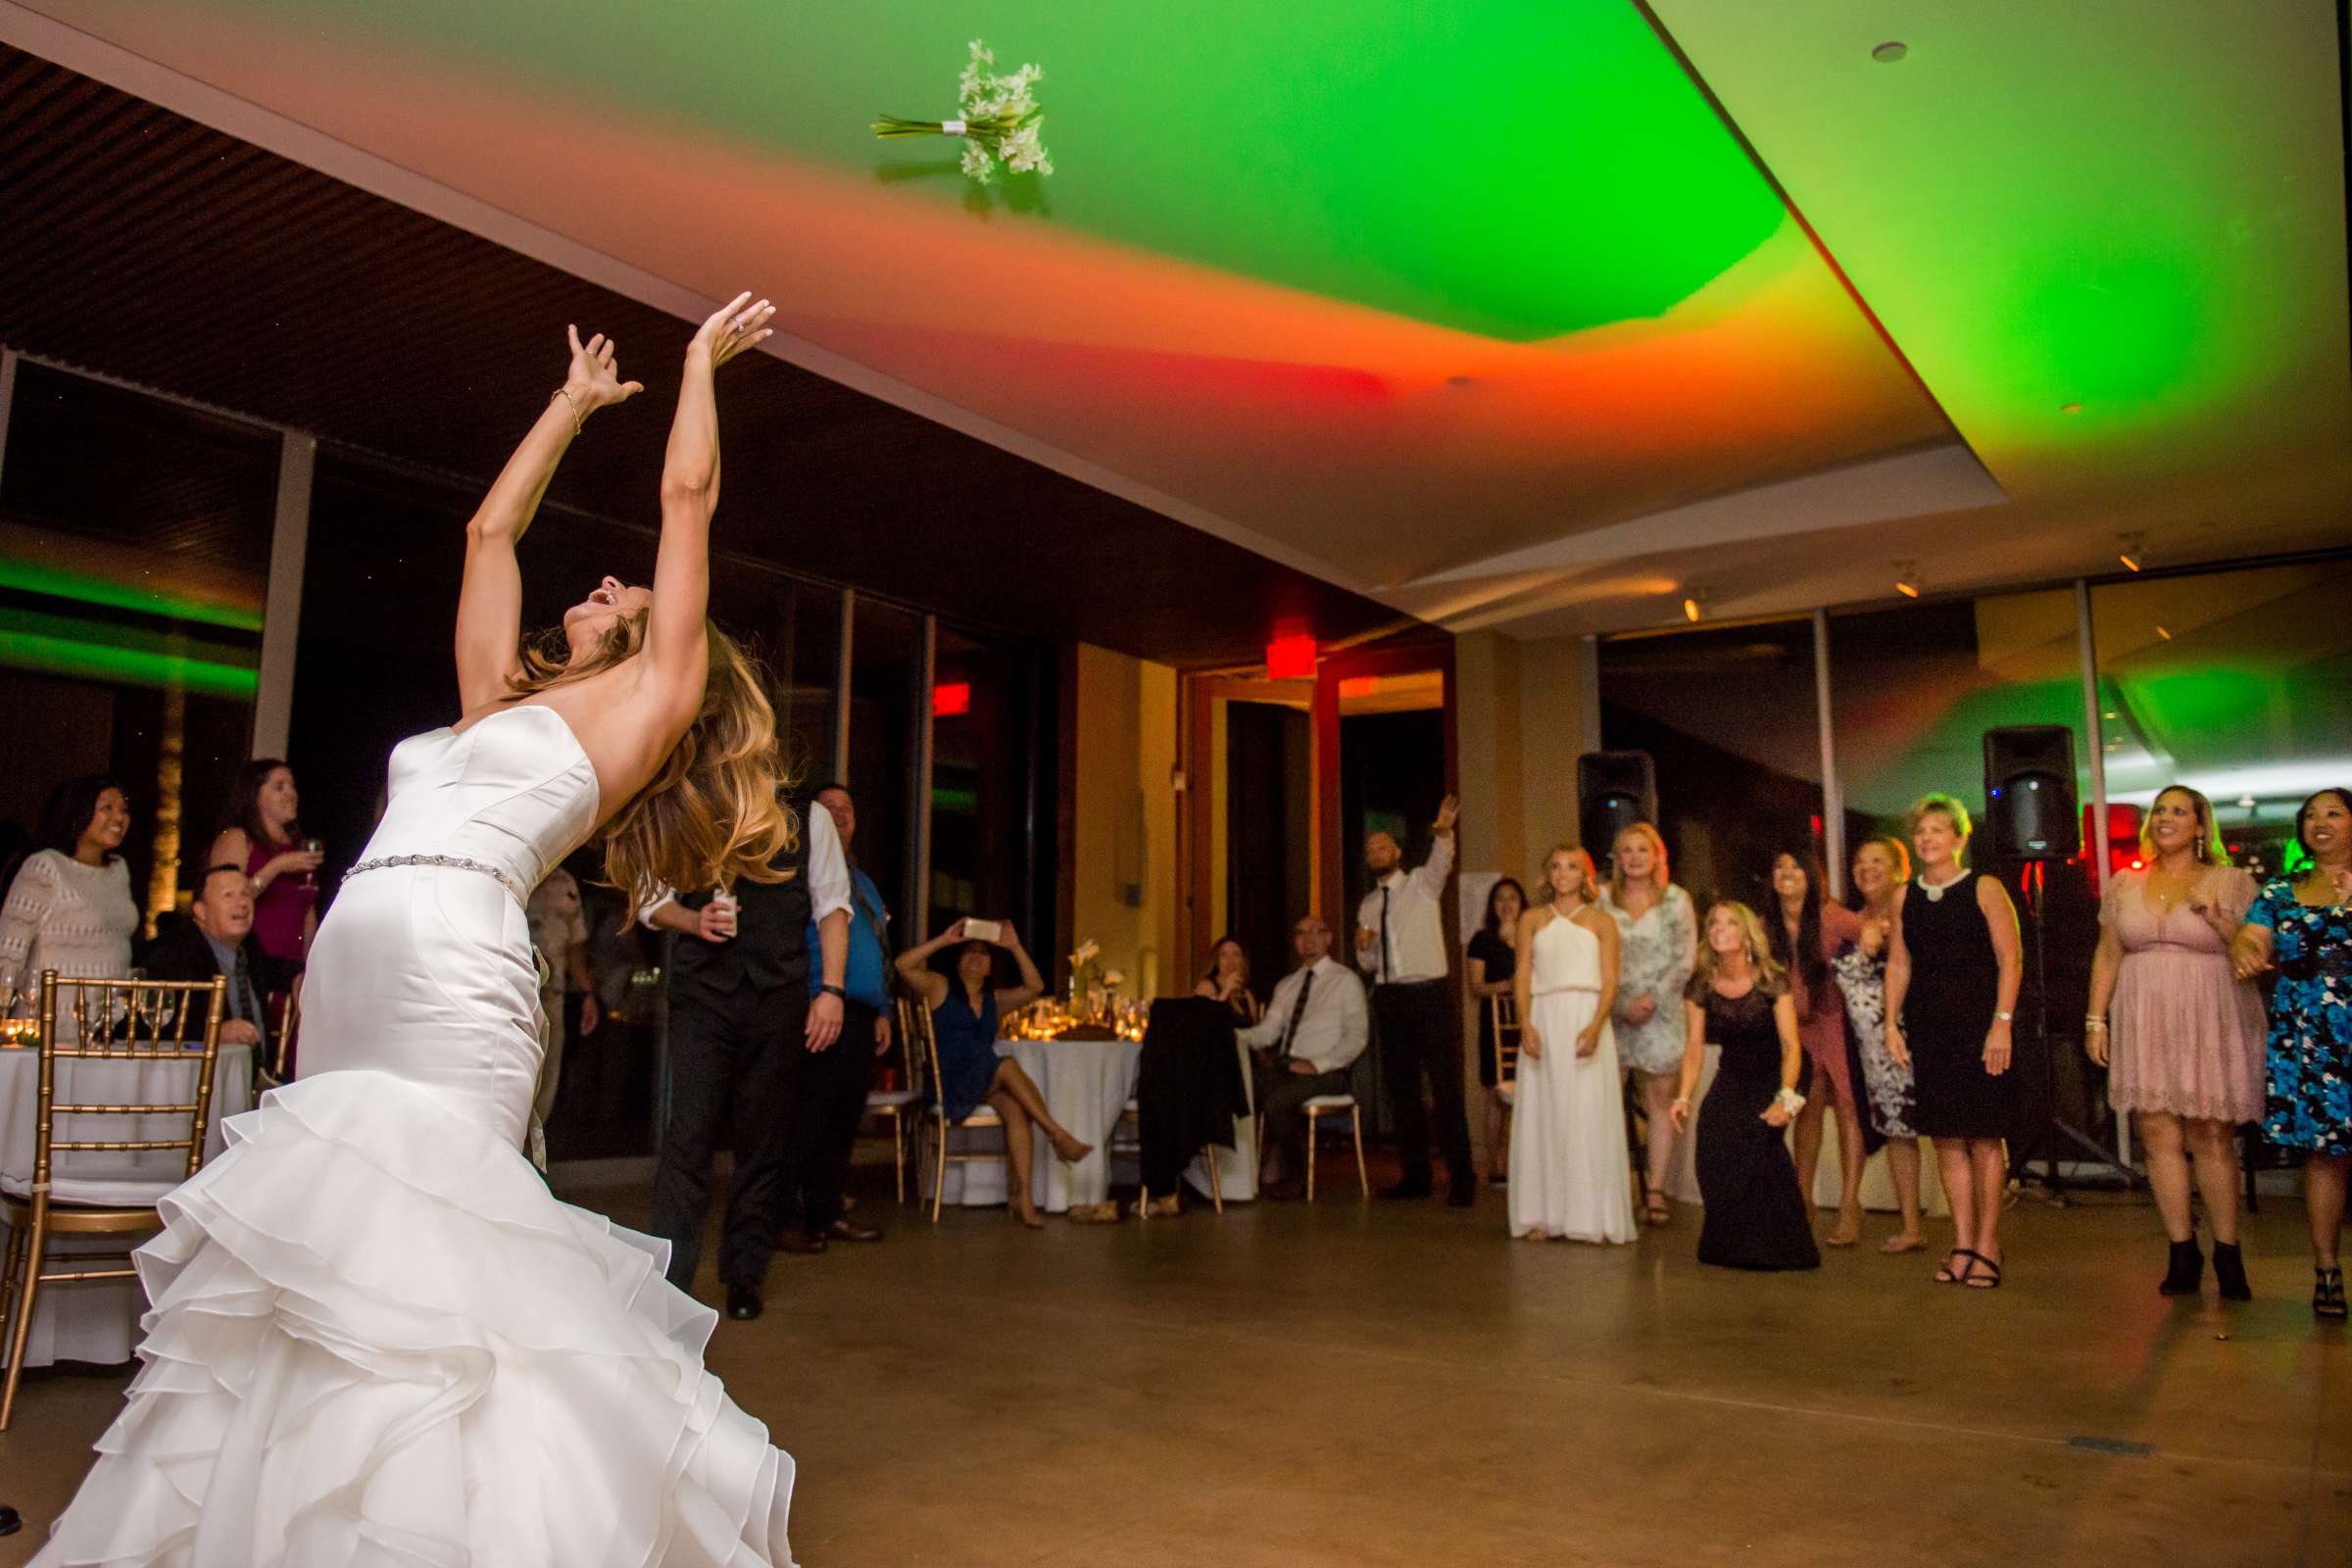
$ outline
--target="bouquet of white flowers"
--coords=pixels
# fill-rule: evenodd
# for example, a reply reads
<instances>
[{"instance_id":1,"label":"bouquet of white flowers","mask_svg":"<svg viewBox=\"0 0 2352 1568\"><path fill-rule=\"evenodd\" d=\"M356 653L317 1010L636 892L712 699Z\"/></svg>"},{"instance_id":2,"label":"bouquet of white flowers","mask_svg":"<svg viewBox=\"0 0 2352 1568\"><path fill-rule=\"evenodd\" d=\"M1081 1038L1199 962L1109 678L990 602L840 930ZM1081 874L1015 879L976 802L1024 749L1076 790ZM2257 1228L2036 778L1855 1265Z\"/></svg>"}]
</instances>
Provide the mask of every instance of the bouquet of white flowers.
<instances>
[{"instance_id":1,"label":"bouquet of white flowers","mask_svg":"<svg viewBox=\"0 0 2352 1568\"><path fill-rule=\"evenodd\" d=\"M1040 138L1043 115L1032 90L1042 77L1042 68L1026 63L1009 75L995 74L995 56L980 39L969 41L969 59L957 83L961 118L943 121L921 121L884 115L873 123L874 133L886 139L932 135L965 137L961 163L963 172L979 184L990 184L1000 162L1011 172L1051 174L1054 166Z\"/></svg>"}]
</instances>

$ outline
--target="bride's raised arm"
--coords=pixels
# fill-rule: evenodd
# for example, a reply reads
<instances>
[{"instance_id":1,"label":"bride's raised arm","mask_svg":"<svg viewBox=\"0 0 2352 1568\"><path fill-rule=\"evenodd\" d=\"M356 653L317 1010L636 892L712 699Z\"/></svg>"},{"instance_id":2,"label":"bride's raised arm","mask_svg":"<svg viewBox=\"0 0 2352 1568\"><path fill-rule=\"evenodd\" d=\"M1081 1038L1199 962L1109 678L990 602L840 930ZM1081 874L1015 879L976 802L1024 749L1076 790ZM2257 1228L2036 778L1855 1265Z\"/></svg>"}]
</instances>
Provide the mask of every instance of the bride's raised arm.
<instances>
[{"instance_id":1,"label":"bride's raised arm","mask_svg":"<svg viewBox=\"0 0 2352 1568\"><path fill-rule=\"evenodd\" d=\"M455 641L462 712L469 713L511 696L508 678L515 669L520 631L521 583L514 546L528 527L561 458L590 413L642 391L640 383L618 381L612 343L597 333L583 345L574 326L566 326L570 360L567 375L504 467L466 526L466 548Z\"/></svg>"},{"instance_id":2,"label":"bride's raised arm","mask_svg":"<svg viewBox=\"0 0 2352 1568\"><path fill-rule=\"evenodd\" d=\"M653 688L682 725L691 721L702 701L708 670L709 532L719 492L720 465L713 383L715 368L772 335L766 325L775 309L764 299L754 303L746 291L706 320L689 345L676 412L667 446L661 490L662 525L644 652Z\"/></svg>"}]
</instances>

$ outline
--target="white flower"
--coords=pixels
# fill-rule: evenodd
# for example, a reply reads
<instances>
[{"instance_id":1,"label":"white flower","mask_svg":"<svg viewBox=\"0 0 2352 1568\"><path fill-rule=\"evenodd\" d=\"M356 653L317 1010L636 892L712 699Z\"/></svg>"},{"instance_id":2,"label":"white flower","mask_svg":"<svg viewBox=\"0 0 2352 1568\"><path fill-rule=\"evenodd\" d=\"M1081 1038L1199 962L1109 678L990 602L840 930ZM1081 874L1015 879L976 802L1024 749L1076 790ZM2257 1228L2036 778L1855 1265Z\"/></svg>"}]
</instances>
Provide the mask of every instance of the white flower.
<instances>
[{"instance_id":1,"label":"white flower","mask_svg":"<svg viewBox=\"0 0 2352 1568\"><path fill-rule=\"evenodd\" d=\"M1034 122L1024 126L1003 139L997 150L1007 167L1016 172L1048 173L1052 172L1050 158L1040 140L1040 125Z\"/></svg>"},{"instance_id":2,"label":"white flower","mask_svg":"<svg viewBox=\"0 0 2352 1568\"><path fill-rule=\"evenodd\" d=\"M961 172L979 184L989 184L993 178L994 163L986 150L977 141L967 141L961 156Z\"/></svg>"}]
</instances>

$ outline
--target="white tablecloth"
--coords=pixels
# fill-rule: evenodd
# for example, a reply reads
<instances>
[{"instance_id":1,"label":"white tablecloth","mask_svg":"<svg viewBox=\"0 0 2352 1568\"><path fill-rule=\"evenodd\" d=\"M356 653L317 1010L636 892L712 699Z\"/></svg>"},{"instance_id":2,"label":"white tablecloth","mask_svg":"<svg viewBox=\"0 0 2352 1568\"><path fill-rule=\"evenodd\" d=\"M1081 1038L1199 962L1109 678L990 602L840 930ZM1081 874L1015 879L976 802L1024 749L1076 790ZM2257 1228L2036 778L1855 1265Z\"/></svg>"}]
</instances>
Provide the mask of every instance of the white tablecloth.
<instances>
[{"instance_id":1,"label":"white tablecloth","mask_svg":"<svg viewBox=\"0 0 2352 1568\"><path fill-rule=\"evenodd\" d=\"M26 1365L41 1366L59 1360L111 1364L131 1360L146 1301L136 1280L43 1286L27 1345ZM162 1102L184 1099L191 1091L192 1066L173 1062L75 1063L60 1063L60 1088L85 1102ZM34 1049L0 1050L0 1171L15 1179L29 1180L35 1157L39 1061ZM221 1120L253 1107L252 1051L248 1046L220 1047L207 1146L208 1160L222 1152ZM184 1154L173 1152L61 1154L61 1173L110 1179L157 1179L184 1170ZM125 1139L172 1137L185 1122L175 1117L155 1117L128 1124L113 1117L97 1123L93 1136ZM122 1251L122 1239L96 1238L52 1244L52 1257L78 1251Z\"/></svg>"},{"instance_id":2,"label":"white tablecloth","mask_svg":"<svg viewBox=\"0 0 2352 1568\"><path fill-rule=\"evenodd\" d=\"M1013 1058L1036 1084L1054 1119L1096 1149L1074 1166L1054 1157L1054 1146L1040 1136L1030 1159L1030 1197L1049 1214L1067 1213L1072 1203L1099 1203L1111 1195L1110 1132L1135 1091L1135 1072L1145 1049L1131 1040L999 1040L996 1054ZM947 1144L951 1153L991 1153L994 1158L951 1163L941 1201L987 1208L1004 1201L1004 1134L994 1127L951 1130ZM1134 1154L1123 1156L1127 1179L1135 1179ZM923 1196L930 1197L930 1171L925 1169Z\"/></svg>"}]
</instances>

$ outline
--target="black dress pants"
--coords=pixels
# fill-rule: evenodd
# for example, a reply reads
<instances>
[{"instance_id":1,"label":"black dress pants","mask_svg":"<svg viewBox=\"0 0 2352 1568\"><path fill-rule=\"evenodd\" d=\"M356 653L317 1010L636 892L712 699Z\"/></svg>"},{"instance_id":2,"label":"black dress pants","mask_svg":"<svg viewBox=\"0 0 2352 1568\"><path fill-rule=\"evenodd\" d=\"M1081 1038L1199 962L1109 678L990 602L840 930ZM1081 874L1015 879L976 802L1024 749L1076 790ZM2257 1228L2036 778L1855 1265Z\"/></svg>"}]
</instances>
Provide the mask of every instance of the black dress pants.
<instances>
[{"instance_id":1,"label":"black dress pants","mask_svg":"<svg viewBox=\"0 0 2352 1568\"><path fill-rule=\"evenodd\" d=\"M1261 1160L1268 1150L1278 1153L1282 1181L1298 1181L1304 1177L1308 1153L1303 1147L1303 1105L1308 1100L1323 1096L1348 1093L1349 1075L1345 1071L1305 1074L1295 1071L1288 1062L1264 1054L1253 1058L1256 1112L1263 1118L1266 1149L1260 1151Z\"/></svg>"},{"instance_id":2,"label":"black dress pants","mask_svg":"<svg viewBox=\"0 0 2352 1568\"><path fill-rule=\"evenodd\" d=\"M792 1116L801 1064L808 1055L803 1040L808 997L804 987L790 987L761 993L747 988L720 1000L700 992L671 998L668 1054L671 1108L662 1141L654 1191L652 1231L671 1245L667 1280L688 1291L696 1275L717 1151L731 1145L735 1164L717 1259L722 1285L760 1285L772 1258L785 1190Z\"/></svg>"},{"instance_id":3,"label":"black dress pants","mask_svg":"<svg viewBox=\"0 0 2352 1568\"><path fill-rule=\"evenodd\" d=\"M1371 998L1405 1186L1428 1187L1432 1178L1430 1155L1433 1108L1437 1142L1453 1183L1473 1181L1464 1099L1459 1021L1445 980L1376 985ZM1427 1075L1430 1096L1425 1103L1420 1080Z\"/></svg>"},{"instance_id":4,"label":"black dress pants","mask_svg":"<svg viewBox=\"0 0 2352 1568\"><path fill-rule=\"evenodd\" d=\"M818 1235L842 1217L844 1185L872 1079L877 1009L854 1001L844 1001L844 1024L837 1040L823 1052L810 1054L803 1048L793 1112L792 1151L801 1220L810 1235Z\"/></svg>"}]
</instances>

